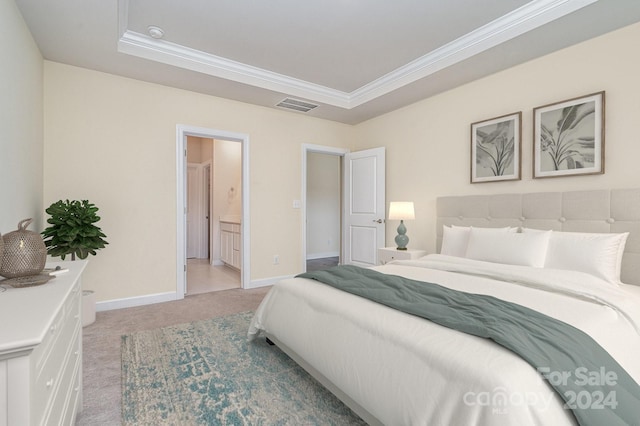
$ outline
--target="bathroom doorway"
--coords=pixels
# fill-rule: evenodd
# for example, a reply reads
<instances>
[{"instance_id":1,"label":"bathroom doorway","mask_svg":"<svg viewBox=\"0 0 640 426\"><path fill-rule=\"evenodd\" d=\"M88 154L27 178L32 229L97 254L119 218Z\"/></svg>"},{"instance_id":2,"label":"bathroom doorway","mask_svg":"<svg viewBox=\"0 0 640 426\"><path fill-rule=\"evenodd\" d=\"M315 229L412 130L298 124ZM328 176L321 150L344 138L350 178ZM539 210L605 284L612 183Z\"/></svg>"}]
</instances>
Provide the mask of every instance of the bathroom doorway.
<instances>
[{"instance_id":1,"label":"bathroom doorway","mask_svg":"<svg viewBox=\"0 0 640 426\"><path fill-rule=\"evenodd\" d=\"M187 135L187 295L191 295L241 287L240 266L240 236L242 204L242 146L238 142ZM227 229L234 233L228 239ZM227 256L228 251L232 256Z\"/></svg>"},{"instance_id":2,"label":"bathroom doorway","mask_svg":"<svg viewBox=\"0 0 640 426\"><path fill-rule=\"evenodd\" d=\"M249 140L247 135L210 129L177 125L177 212L178 216L177 241L177 266L179 271L176 286L176 297L180 299L187 295L230 288L243 288L250 275L250 243L248 161ZM232 223L233 238L227 238L227 221ZM228 248L233 256L225 257ZM189 139L193 141L189 149ZM231 243L225 247L224 242ZM195 185L190 187L189 181Z\"/></svg>"}]
</instances>

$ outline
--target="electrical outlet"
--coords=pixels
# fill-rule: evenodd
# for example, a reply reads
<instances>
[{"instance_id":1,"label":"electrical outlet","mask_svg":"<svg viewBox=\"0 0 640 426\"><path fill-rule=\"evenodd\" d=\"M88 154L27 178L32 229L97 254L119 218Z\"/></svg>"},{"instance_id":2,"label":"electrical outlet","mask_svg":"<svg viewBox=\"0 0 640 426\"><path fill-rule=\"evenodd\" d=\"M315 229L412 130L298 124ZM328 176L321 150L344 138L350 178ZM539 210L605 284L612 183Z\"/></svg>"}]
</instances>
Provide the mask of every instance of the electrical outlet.
<instances>
[{"instance_id":1,"label":"electrical outlet","mask_svg":"<svg viewBox=\"0 0 640 426\"><path fill-rule=\"evenodd\" d=\"M274 255L273 258L273 263L274 265L278 265L279 263L279 255Z\"/></svg>"}]
</instances>

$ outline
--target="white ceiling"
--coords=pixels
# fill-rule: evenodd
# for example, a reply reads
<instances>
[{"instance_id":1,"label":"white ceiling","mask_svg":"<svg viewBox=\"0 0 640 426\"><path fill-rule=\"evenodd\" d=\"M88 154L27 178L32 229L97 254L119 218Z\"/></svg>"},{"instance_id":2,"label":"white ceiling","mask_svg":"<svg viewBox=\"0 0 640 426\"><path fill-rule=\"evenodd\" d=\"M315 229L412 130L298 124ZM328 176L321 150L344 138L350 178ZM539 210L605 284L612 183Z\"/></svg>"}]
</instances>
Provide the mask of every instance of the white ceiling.
<instances>
[{"instance_id":1,"label":"white ceiling","mask_svg":"<svg viewBox=\"0 0 640 426\"><path fill-rule=\"evenodd\" d=\"M280 0L15 0L45 59L164 85L270 107L287 97L317 104L307 115L354 124L409 104L484 76L633 23L640 21L640 0L324 0L318 1ZM148 26L156 26L164 30L164 37L158 40L149 36Z\"/></svg>"}]
</instances>

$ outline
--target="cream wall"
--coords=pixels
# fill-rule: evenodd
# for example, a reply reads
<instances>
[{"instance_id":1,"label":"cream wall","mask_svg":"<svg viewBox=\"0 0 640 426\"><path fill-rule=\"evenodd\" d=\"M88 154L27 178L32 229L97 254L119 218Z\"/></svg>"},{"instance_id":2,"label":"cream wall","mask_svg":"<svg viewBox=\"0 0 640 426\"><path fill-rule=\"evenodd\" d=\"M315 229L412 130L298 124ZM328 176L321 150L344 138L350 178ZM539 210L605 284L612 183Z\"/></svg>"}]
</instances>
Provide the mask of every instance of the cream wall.
<instances>
[{"instance_id":1,"label":"cream wall","mask_svg":"<svg viewBox=\"0 0 640 426\"><path fill-rule=\"evenodd\" d=\"M225 216L241 216L242 212L242 144L238 142L215 139L213 146L213 165L214 219L217 220Z\"/></svg>"},{"instance_id":2,"label":"cream wall","mask_svg":"<svg viewBox=\"0 0 640 426\"><path fill-rule=\"evenodd\" d=\"M180 124L246 134L250 137L251 281L298 273L302 262L301 210L292 208L292 201L301 197L301 144L306 143L346 148L353 139L356 130L350 126L287 112L245 104L56 63L45 60L45 153L44 200L46 204L61 198L88 199L100 208L101 226L110 244L90 260L83 283L87 289L95 290L98 301L103 301L174 292L176 287L176 125ZM280 265L273 265L273 254L280 256Z\"/></svg>"},{"instance_id":3,"label":"cream wall","mask_svg":"<svg viewBox=\"0 0 640 426\"><path fill-rule=\"evenodd\" d=\"M387 146L387 200L415 200L416 220L407 222L410 247L423 248L433 252L435 248L435 201L437 196L495 193L555 191L606 188L622 188L640 185L640 134L637 123L640 117L640 65L640 23L631 26L493 75L358 125L356 149ZM600 175L539 179L532 180L533 108L563 100L602 91L606 91L606 174ZM470 184L470 123L518 111L523 112L522 181ZM387 246L392 244L396 226L387 226Z\"/></svg>"},{"instance_id":4,"label":"cream wall","mask_svg":"<svg viewBox=\"0 0 640 426\"><path fill-rule=\"evenodd\" d=\"M562 190L638 186L640 172L635 162L640 153L635 123L640 115L640 61L636 40L640 39L640 23L615 32L488 77L355 126L349 126L166 87L45 61L44 72L44 138L45 142L44 205L61 198L87 198L101 207L101 225L111 244L90 261L84 286L97 291L99 301L175 292L176 217L175 152L176 123L247 134L250 138L251 281L296 274L302 263L301 210L292 208L292 201L301 197L301 143L356 149L387 146L387 201L413 199L416 203L416 220L407 223L410 247L435 249L435 199L439 195ZM606 173L602 175L531 180L532 111L534 107L602 90L606 90ZM469 143L470 123L522 110L523 114L523 180L515 182L469 184ZM392 244L396 226L387 226L387 245ZM280 265L273 265L274 254L280 255Z\"/></svg>"},{"instance_id":5,"label":"cream wall","mask_svg":"<svg viewBox=\"0 0 640 426\"><path fill-rule=\"evenodd\" d=\"M13 0L0 0L0 103L0 128L2 132L0 139L0 232L4 234L17 229L17 225L20 220L31 217L35 220L28 230L40 231L42 226L43 194L42 180L43 172L43 59Z\"/></svg>"}]
</instances>

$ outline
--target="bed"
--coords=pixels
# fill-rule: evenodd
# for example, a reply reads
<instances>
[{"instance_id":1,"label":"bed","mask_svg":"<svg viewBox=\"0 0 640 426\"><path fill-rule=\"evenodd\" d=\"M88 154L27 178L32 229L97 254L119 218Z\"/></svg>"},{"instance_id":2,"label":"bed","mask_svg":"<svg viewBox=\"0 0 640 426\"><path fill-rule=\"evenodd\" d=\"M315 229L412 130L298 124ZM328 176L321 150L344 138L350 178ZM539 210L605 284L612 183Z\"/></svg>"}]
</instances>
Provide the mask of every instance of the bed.
<instances>
[{"instance_id":1,"label":"bed","mask_svg":"<svg viewBox=\"0 0 640 426\"><path fill-rule=\"evenodd\" d=\"M440 425L463 424L498 425L577 424L575 412L565 408L565 402L595 410L597 403L611 408L621 390L608 369L576 369L568 372L572 379L585 377L586 390L571 401L563 400L549 382L567 380L566 372L535 368L520 356L489 339L464 333L307 278L282 280L271 289L256 312L248 332L250 340L264 334L370 424L403 425ZM488 296L529 308L583 331L611 356L637 389L640 377L640 241L640 189L448 197L437 199L437 245L439 252L414 261L395 261L372 270L421 282L430 282L457 291ZM608 392L598 401L589 381L599 381Z\"/></svg>"}]
</instances>

